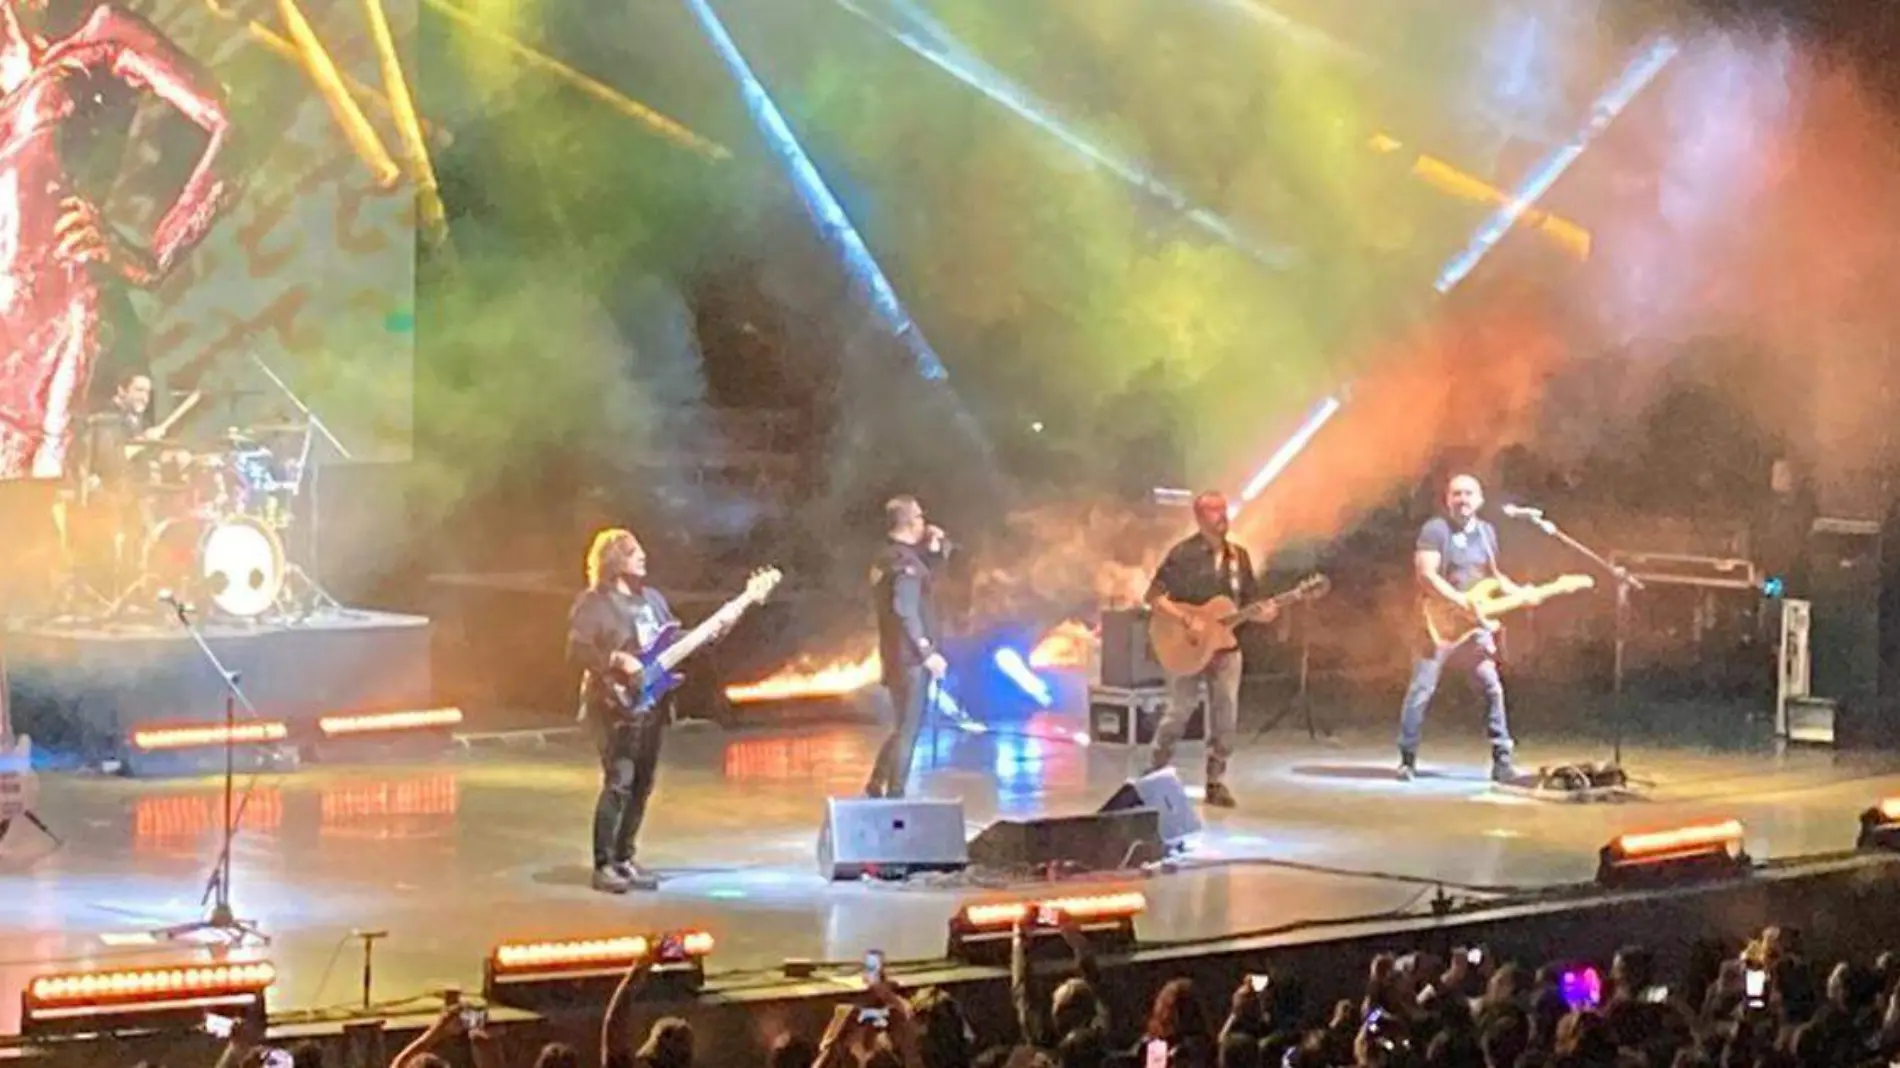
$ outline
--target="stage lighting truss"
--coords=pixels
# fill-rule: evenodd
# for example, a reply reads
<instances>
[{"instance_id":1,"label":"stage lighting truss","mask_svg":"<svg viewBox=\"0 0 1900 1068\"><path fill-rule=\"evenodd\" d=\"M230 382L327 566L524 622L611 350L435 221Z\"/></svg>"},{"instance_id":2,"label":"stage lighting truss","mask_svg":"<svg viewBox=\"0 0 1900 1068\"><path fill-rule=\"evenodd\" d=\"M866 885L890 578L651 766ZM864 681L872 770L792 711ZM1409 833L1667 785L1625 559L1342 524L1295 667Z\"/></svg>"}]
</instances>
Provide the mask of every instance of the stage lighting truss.
<instances>
[{"instance_id":1,"label":"stage lighting truss","mask_svg":"<svg viewBox=\"0 0 1900 1068\"><path fill-rule=\"evenodd\" d=\"M1058 937L1063 919L1073 922L1090 942L1102 948L1127 948L1135 943L1134 917L1146 909L1145 896L1137 891L965 905L949 922L948 957L969 963L993 963L1006 960L1016 924L1025 921L1032 947Z\"/></svg>"},{"instance_id":2,"label":"stage lighting truss","mask_svg":"<svg viewBox=\"0 0 1900 1068\"><path fill-rule=\"evenodd\" d=\"M715 937L702 930L680 930L661 933L571 940L504 943L495 947L485 963L484 992L490 1002L530 1008L585 990L600 995L610 991L637 961L652 959L649 988L676 993L694 993L704 984L704 959L715 950Z\"/></svg>"},{"instance_id":3,"label":"stage lighting truss","mask_svg":"<svg viewBox=\"0 0 1900 1068\"><path fill-rule=\"evenodd\" d=\"M1866 810L1861 816L1861 827L1856 847L1862 850L1880 850L1900 852L1900 796L1884 800Z\"/></svg>"},{"instance_id":4,"label":"stage lighting truss","mask_svg":"<svg viewBox=\"0 0 1900 1068\"><path fill-rule=\"evenodd\" d=\"M1597 882L1604 887L1659 885L1732 877L1746 873L1752 864L1743 847L1745 828L1739 820L1730 820L1666 830L1621 835L1600 850Z\"/></svg>"},{"instance_id":5,"label":"stage lighting truss","mask_svg":"<svg viewBox=\"0 0 1900 1068\"><path fill-rule=\"evenodd\" d=\"M208 1015L263 1021L266 1015L266 993L277 977L272 963L262 962L218 963L55 973L35 977L27 983L22 995L21 1033L27 1035L102 1033L202 1029Z\"/></svg>"}]
</instances>

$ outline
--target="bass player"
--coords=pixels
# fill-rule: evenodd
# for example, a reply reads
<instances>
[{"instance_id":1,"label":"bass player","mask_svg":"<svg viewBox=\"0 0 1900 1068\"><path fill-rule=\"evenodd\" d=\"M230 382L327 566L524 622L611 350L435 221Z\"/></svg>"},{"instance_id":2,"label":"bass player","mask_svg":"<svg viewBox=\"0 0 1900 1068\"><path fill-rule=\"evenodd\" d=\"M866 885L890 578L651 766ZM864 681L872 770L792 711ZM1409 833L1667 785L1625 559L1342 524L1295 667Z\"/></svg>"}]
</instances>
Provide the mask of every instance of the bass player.
<instances>
[{"instance_id":1,"label":"bass player","mask_svg":"<svg viewBox=\"0 0 1900 1068\"><path fill-rule=\"evenodd\" d=\"M1152 611L1179 621L1197 640L1210 624L1186 609L1226 596L1242 608L1258 600L1257 579L1247 550L1229 540L1229 505L1223 494L1205 491L1195 499L1193 509L1198 532L1173 546L1157 569L1145 598ZM1168 677L1168 704L1155 733L1150 771L1172 767L1174 752L1205 686L1207 742L1205 800L1209 806L1233 808L1238 802L1224 780L1237 726L1237 706L1242 667L1240 650L1236 648L1216 653L1205 668L1194 674ZM1277 614L1277 607L1270 606L1258 616L1263 623Z\"/></svg>"},{"instance_id":2,"label":"bass player","mask_svg":"<svg viewBox=\"0 0 1900 1068\"><path fill-rule=\"evenodd\" d=\"M629 649L650 647L674 616L664 596L647 583L647 558L639 541L626 529L606 529L595 535L586 558L587 589L578 595L571 609L567 645L569 662L582 668L581 711L592 729L599 749L603 776L593 822L593 888L610 894L658 887L657 879L634 863L635 839L656 779L664 716L651 700L637 708L624 708L614 694L614 681L629 682L641 670L641 661Z\"/></svg>"},{"instance_id":3,"label":"bass player","mask_svg":"<svg viewBox=\"0 0 1900 1068\"><path fill-rule=\"evenodd\" d=\"M1477 621L1467 592L1487 578L1494 579L1506 595L1521 589L1503 573L1498 563L1498 539L1494 526L1477 515L1484 502L1482 486L1476 477L1459 473L1448 482L1444 513L1425 522L1415 543L1414 566L1424 612L1428 615L1444 604L1453 613ZM1507 723L1504 692L1497 664L1498 646L1491 630L1480 625L1447 642L1425 633L1401 707L1398 778L1410 782L1417 775L1417 755L1424 718L1446 667L1464 671L1474 691L1482 697L1486 706L1486 725L1492 753L1491 779L1496 782L1510 782L1517 777L1511 759L1514 747Z\"/></svg>"}]
</instances>

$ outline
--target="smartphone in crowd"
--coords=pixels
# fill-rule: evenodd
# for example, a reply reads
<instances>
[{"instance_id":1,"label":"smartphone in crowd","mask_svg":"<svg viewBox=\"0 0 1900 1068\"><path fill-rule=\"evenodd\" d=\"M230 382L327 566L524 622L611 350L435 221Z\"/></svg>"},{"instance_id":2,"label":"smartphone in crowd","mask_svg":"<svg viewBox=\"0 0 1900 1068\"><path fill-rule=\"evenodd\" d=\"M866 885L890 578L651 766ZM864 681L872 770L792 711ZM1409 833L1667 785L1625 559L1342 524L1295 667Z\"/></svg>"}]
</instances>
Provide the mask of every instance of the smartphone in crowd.
<instances>
[{"instance_id":1,"label":"smartphone in crowd","mask_svg":"<svg viewBox=\"0 0 1900 1068\"><path fill-rule=\"evenodd\" d=\"M867 985L875 984L883 981L885 959L882 951L873 949L866 952L863 964L863 978Z\"/></svg>"},{"instance_id":2,"label":"smartphone in crowd","mask_svg":"<svg viewBox=\"0 0 1900 1068\"><path fill-rule=\"evenodd\" d=\"M215 1037L226 1039L230 1038L234 1030L236 1021L232 1018L213 1013L207 1013L204 1022L203 1027L206 1033Z\"/></svg>"},{"instance_id":3,"label":"smartphone in crowd","mask_svg":"<svg viewBox=\"0 0 1900 1068\"><path fill-rule=\"evenodd\" d=\"M264 1068L293 1068L294 1062L292 1055L286 1050L279 1048L266 1048L261 1051L261 1062Z\"/></svg>"},{"instance_id":4,"label":"smartphone in crowd","mask_svg":"<svg viewBox=\"0 0 1900 1068\"><path fill-rule=\"evenodd\" d=\"M1167 1043L1161 1039L1155 1038L1148 1041L1145 1048L1145 1055L1144 1068L1168 1068L1170 1060L1170 1050Z\"/></svg>"},{"instance_id":5,"label":"smartphone in crowd","mask_svg":"<svg viewBox=\"0 0 1900 1068\"><path fill-rule=\"evenodd\" d=\"M472 1032L484 1030L488 1022L488 1014L485 1007L464 1006L460 1010L461 1022L465 1032Z\"/></svg>"},{"instance_id":6,"label":"smartphone in crowd","mask_svg":"<svg viewBox=\"0 0 1900 1068\"><path fill-rule=\"evenodd\" d=\"M1763 968L1751 965L1746 968L1744 991L1747 1007L1759 1009L1766 1006L1767 998L1767 971Z\"/></svg>"},{"instance_id":7,"label":"smartphone in crowd","mask_svg":"<svg viewBox=\"0 0 1900 1068\"><path fill-rule=\"evenodd\" d=\"M882 1007L865 1007L860 1010L858 1018L859 1022L880 1029L888 1028L889 1022L889 1009Z\"/></svg>"},{"instance_id":8,"label":"smartphone in crowd","mask_svg":"<svg viewBox=\"0 0 1900 1068\"><path fill-rule=\"evenodd\" d=\"M1482 947L1473 947L1467 950L1466 957L1467 963L1471 966L1476 967L1482 965L1484 956Z\"/></svg>"},{"instance_id":9,"label":"smartphone in crowd","mask_svg":"<svg viewBox=\"0 0 1900 1068\"><path fill-rule=\"evenodd\" d=\"M1567 967L1559 975L1559 988L1565 1003L1574 1011L1599 1008L1602 1000L1602 980L1599 972L1592 966Z\"/></svg>"},{"instance_id":10,"label":"smartphone in crowd","mask_svg":"<svg viewBox=\"0 0 1900 1068\"><path fill-rule=\"evenodd\" d=\"M1265 974L1249 974L1247 978L1247 982L1252 992L1256 994L1264 993L1269 988L1271 981L1269 976Z\"/></svg>"}]
</instances>

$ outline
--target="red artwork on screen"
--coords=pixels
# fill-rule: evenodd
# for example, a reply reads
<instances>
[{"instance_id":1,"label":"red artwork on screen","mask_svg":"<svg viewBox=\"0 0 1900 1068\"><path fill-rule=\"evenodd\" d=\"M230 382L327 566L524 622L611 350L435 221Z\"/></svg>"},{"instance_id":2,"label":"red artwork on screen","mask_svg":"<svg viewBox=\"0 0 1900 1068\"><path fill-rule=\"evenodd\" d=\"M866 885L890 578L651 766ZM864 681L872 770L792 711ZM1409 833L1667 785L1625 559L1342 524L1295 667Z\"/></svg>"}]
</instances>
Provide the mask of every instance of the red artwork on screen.
<instances>
[{"instance_id":1,"label":"red artwork on screen","mask_svg":"<svg viewBox=\"0 0 1900 1068\"><path fill-rule=\"evenodd\" d=\"M228 117L215 83L157 30L138 16L109 6L98 7L71 36L47 42L28 31L20 21L31 5L17 0L0 0L0 478L62 476L77 406L83 403L101 342L100 305L106 274L139 287L155 284L206 234L226 199L227 185L214 169L228 132ZM173 107L207 135L196 164L142 248L131 246L101 223L94 208L78 195L58 142L60 130L82 107L81 86L90 79L115 81Z\"/></svg>"}]
</instances>

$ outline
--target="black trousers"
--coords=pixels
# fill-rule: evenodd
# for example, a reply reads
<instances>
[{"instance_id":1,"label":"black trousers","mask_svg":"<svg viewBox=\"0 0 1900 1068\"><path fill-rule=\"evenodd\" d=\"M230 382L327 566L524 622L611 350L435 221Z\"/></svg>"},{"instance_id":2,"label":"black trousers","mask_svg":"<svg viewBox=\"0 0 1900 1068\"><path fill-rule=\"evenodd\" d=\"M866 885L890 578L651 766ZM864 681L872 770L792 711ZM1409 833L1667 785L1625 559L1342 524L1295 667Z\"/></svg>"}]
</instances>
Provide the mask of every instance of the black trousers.
<instances>
[{"instance_id":1,"label":"black trousers","mask_svg":"<svg viewBox=\"0 0 1900 1068\"><path fill-rule=\"evenodd\" d=\"M870 795L895 798L904 796L910 775L915 744L926 714L932 678L927 669L919 665L897 668L889 672L885 680L894 718L892 731L879 752L867 788Z\"/></svg>"},{"instance_id":2,"label":"black trousers","mask_svg":"<svg viewBox=\"0 0 1900 1068\"><path fill-rule=\"evenodd\" d=\"M657 708L632 718L612 712L591 711L589 718L594 727L602 768L602 785L595 810L593 840L593 860L596 868L633 861L636 837L655 783L663 732L663 711Z\"/></svg>"}]
</instances>

